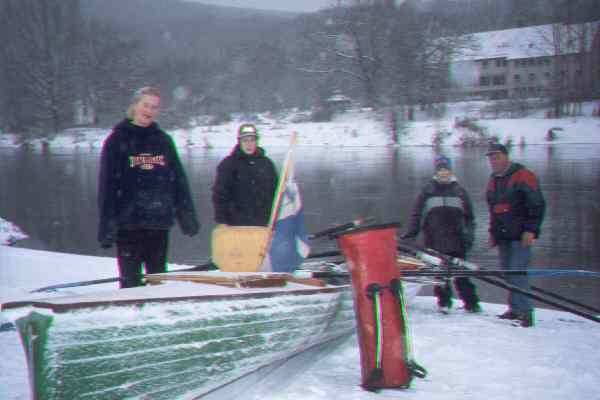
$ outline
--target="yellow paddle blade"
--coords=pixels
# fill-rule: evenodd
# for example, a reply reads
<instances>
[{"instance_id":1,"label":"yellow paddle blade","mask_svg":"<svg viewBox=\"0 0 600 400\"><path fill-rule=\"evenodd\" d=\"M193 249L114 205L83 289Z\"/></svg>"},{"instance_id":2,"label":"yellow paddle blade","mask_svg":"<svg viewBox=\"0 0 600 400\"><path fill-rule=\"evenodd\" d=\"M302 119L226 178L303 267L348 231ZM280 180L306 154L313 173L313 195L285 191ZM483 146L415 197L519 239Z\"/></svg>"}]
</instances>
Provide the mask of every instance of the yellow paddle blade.
<instances>
[{"instance_id":1,"label":"yellow paddle blade","mask_svg":"<svg viewBox=\"0 0 600 400\"><path fill-rule=\"evenodd\" d=\"M264 258L271 232L268 227L246 226L225 226L219 225L212 231L211 252L212 261L223 271L240 272L259 272Z\"/></svg>"}]
</instances>

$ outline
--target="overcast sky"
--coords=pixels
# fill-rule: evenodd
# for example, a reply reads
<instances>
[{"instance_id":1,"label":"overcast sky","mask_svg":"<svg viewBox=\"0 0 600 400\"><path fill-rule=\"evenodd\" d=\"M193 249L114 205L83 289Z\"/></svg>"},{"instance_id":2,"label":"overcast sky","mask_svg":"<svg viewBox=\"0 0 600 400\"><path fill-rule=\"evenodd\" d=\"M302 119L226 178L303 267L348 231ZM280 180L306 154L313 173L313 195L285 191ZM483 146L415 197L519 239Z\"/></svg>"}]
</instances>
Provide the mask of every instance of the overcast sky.
<instances>
[{"instance_id":1,"label":"overcast sky","mask_svg":"<svg viewBox=\"0 0 600 400\"><path fill-rule=\"evenodd\" d=\"M203 3L225 6L230 6L248 8L301 12L313 12L330 6L336 4L336 0L191 0Z\"/></svg>"}]
</instances>

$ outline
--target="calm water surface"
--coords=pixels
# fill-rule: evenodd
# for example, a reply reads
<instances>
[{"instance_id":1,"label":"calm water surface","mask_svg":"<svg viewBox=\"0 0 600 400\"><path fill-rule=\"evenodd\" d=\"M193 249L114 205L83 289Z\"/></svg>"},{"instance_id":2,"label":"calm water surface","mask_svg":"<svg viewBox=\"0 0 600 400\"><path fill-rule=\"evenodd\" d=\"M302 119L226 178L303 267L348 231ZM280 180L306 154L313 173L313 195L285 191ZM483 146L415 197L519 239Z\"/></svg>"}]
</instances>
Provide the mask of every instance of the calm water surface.
<instances>
[{"instance_id":1,"label":"calm water surface","mask_svg":"<svg viewBox=\"0 0 600 400\"><path fill-rule=\"evenodd\" d=\"M393 148L377 148L297 147L295 154L297 179L300 185L307 218L308 231L313 232L361 217L373 217L379 222L399 221L405 225L418 192L431 176L434 151L429 147ZM92 255L113 256L115 250L101 250L96 243L96 192L99 152L86 150L49 151L45 153L28 150L0 149L0 216L17 224L32 238L19 244L24 247ZM548 206L541 239L535 245L533 265L537 267L578 268L600 271L600 210L600 145L563 145L554 147L531 146L513 149L513 159L522 162L539 175ZM216 166L230 149L182 150L180 154L194 193L198 214L202 224L201 233L193 238L184 237L175 227L171 240L170 262L193 264L205 262L209 254L209 235L214 225L210 193ZM487 212L484 195L489 169L482 149L461 149L449 148L443 150L453 159L455 174L471 195L477 215L477 237L471 260L487 267L495 267L497 252L487 247ZM600 308L599 279L570 278L537 278L532 282L537 286ZM503 290L478 283L484 301L503 302L506 296ZM286 149L275 148L266 150L278 165L283 161ZM315 250L334 248L336 243L324 240L312 244Z\"/></svg>"}]
</instances>

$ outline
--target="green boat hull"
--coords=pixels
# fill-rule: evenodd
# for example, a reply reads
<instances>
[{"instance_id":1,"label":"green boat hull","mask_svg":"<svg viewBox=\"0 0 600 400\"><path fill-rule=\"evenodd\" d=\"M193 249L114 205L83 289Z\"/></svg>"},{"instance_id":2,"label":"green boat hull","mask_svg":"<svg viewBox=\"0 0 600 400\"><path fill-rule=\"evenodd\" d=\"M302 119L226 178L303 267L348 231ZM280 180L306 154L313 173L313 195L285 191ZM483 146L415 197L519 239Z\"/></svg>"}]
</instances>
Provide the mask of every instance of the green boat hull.
<instances>
[{"instance_id":1,"label":"green boat hull","mask_svg":"<svg viewBox=\"0 0 600 400\"><path fill-rule=\"evenodd\" d=\"M69 304L36 303L27 306L29 311L15 321L24 347L30 374L32 391L35 399L121 399L132 398L157 399L197 398L217 392L222 388L268 366L325 343L336 343L354 333L354 316L350 286L333 287L290 291L264 291L233 296L204 296L142 301L98 302L87 304Z\"/></svg>"}]
</instances>

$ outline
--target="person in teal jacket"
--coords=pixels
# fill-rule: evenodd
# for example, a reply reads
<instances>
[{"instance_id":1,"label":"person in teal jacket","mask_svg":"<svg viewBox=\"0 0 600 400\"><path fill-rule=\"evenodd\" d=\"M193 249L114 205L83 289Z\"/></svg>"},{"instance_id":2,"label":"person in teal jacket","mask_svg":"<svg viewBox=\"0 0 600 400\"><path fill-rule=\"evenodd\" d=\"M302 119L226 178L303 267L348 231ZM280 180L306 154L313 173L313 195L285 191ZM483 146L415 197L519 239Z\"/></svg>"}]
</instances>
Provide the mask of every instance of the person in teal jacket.
<instances>
[{"instance_id":1,"label":"person in teal jacket","mask_svg":"<svg viewBox=\"0 0 600 400\"><path fill-rule=\"evenodd\" d=\"M475 224L472 203L467 192L458 182L452 171L450 160L442 154L435 158L435 174L422 190L417 199L410 221L409 229L401 238L406 239L416 238L421 230L423 233L425 246L453 257L465 258L473 244ZM457 277L454 281L459 297L463 301L464 309L469 312L480 312L481 308L475 286L468 277ZM440 310L445 313L452 307L452 289L449 281L445 281L434 288Z\"/></svg>"}]
</instances>

